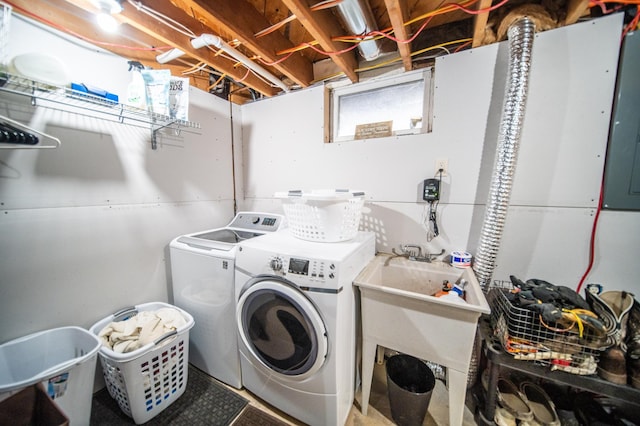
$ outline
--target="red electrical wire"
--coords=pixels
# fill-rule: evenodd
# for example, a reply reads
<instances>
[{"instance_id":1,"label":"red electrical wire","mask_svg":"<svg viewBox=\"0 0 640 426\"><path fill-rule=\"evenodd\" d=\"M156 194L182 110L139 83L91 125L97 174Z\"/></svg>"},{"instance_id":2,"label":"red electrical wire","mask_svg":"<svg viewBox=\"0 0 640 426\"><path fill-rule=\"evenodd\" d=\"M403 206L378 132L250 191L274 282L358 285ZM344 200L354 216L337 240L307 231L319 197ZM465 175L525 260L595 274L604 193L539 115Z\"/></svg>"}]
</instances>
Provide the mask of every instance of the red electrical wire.
<instances>
[{"instance_id":1,"label":"red electrical wire","mask_svg":"<svg viewBox=\"0 0 640 426\"><path fill-rule=\"evenodd\" d=\"M590 239L589 258L589 263L587 268L578 284L576 289L576 293L579 293L584 282L592 269L595 258L595 240L599 216L602 209L603 196L604 190L604 174L603 176L601 184L598 204L596 212L593 223L591 235Z\"/></svg>"},{"instance_id":2,"label":"red electrical wire","mask_svg":"<svg viewBox=\"0 0 640 426\"><path fill-rule=\"evenodd\" d=\"M325 0L327 1L322 1L312 6L310 6L310 10L314 11L326 9L331 8L340 4L344 0Z\"/></svg>"},{"instance_id":3,"label":"red electrical wire","mask_svg":"<svg viewBox=\"0 0 640 426\"><path fill-rule=\"evenodd\" d=\"M596 6L600 7L601 10L604 15L609 14L617 11L623 8L625 6L621 5L618 5L610 9L607 9L607 4L602 1L596 0L592 0L589 5L590 9Z\"/></svg>"},{"instance_id":4,"label":"red electrical wire","mask_svg":"<svg viewBox=\"0 0 640 426\"><path fill-rule=\"evenodd\" d=\"M621 43L623 41L627 33L634 30L637 28L640 21L640 8L639 8L633 20L624 28L621 39Z\"/></svg>"},{"instance_id":5,"label":"red electrical wire","mask_svg":"<svg viewBox=\"0 0 640 426\"><path fill-rule=\"evenodd\" d=\"M436 9L439 13L429 16L412 37L406 40L401 40L390 35L391 29L386 29L382 31L373 31L364 35L359 35L347 37L336 37L331 40L336 41L354 41L358 40L362 41L373 36L379 36L389 38L395 42L404 44L412 42L424 29L428 24L432 18L438 15L447 13L453 11L449 9L439 11ZM461 10L469 14L476 15L492 11L506 4L510 0L502 0L497 4L486 8L475 10L469 9L461 4L453 3L447 4L445 8L450 7ZM312 49L321 54L328 55L335 55L345 53L356 48L357 42L354 46L338 51L330 52L324 51L315 47L309 43L302 43L295 48L295 51L300 50L307 47ZM279 54L293 52L289 50L277 52ZM478 0L466 3L471 5Z\"/></svg>"},{"instance_id":6,"label":"red electrical wire","mask_svg":"<svg viewBox=\"0 0 640 426\"><path fill-rule=\"evenodd\" d=\"M249 75L249 73L252 71L248 68L247 67L247 72L245 74L242 78L238 80L239 79L235 79L233 80L237 83L239 83L245 80Z\"/></svg>"},{"instance_id":7,"label":"red electrical wire","mask_svg":"<svg viewBox=\"0 0 640 426\"><path fill-rule=\"evenodd\" d=\"M358 44L355 44L352 46L342 50L329 52L323 50L316 47L310 43L302 43L301 46L305 46L308 47L321 54L332 56L330 55L337 55L348 52L356 48Z\"/></svg>"},{"instance_id":8,"label":"red electrical wire","mask_svg":"<svg viewBox=\"0 0 640 426\"><path fill-rule=\"evenodd\" d=\"M453 6L453 7L461 10L468 14L477 15L495 10L496 9L507 3L510 0L502 0L501 2L495 5L486 8L475 10L471 9L467 9L467 8L459 4L455 3L451 3L446 6Z\"/></svg>"},{"instance_id":9,"label":"red electrical wire","mask_svg":"<svg viewBox=\"0 0 640 426\"><path fill-rule=\"evenodd\" d=\"M456 53L463 49L465 47L471 44L472 42L473 41L468 41L466 42L455 49L453 53Z\"/></svg>"},{"instance_id":10,"label":"red electrical wire","mask_svg":"<svg viewBox=\"0 0 640 426\"><path fill-rule=\"evenodd\" d=\"M592 7L596 5L600 2L601 3L608 3L627 4L636 4L636 5L640 4L640 1L636 0L593 0L589 3L589 7Z\"/></svg>"},{"instance_id":11,"label":"red electrical wire","mask_svg":"<svg viewBox=\"0 0 640 426\"><path fill-rule=\"evenodd\" d=\"M425 21L421 26L415 33L413 36L406 40L401 40L394 37L387 33L379 31L374 31L367 33L365 37L372 35L379 35L387 38L395 42L400 44L404 44L411 43L424 29L436 15L432 15L427 19Z\"/></svg>"},{"instance_id":12,"label":"red electrical wire","mask_svg":"<svg viewBox=\"0 0 640 426\"><path fill-rule=\"evenodd\" d=\"M428 17L427 19L415 33L412 37L406 40L401 40L390 35L389 33L391 29L380 31L373 31L362 36L342 37L334 38L334 41L343 41L348 39L353 40L362 40L371 36L374 35L385 37L397 43L404 44L412 42L424 29L433 18L438 15L447 13L452 10L440 10L439 13L437 13ZM502 0L500 3L486 8L475 10L469 9L460 4L454 3L447 4L443 9L451 6L451 7L459 9L469 14L476 15L492 11L506 4L510 0ZM468 3L470 4L476 3L474 2Z\"/></svg>"},{"instance_id":13,"label":"red electrical wire","mask_svg":"<svg viewBox=\"0 0 640 426\"><path fill-rule=\"evenodd\" d=\"M595 240L597 229L597 225L602 208L604 189L604 173L603 175L600 190L599 201L593 223L590 240L589 253L589 261L588 266L577 286L576 292L579 293L583 285L593 266L595 258ZM624 29L621 42L627 33L628 32L636 28L640 22L640 11L639 9L634 18ZM599 1L591 2L596 5L601 6L606 0L603 2Z\"/></svg>"},{"instance_id":14,"label":"red electrical wire","mask_svg":"<svg viewBox=\"0 0 640 426\"><path fill-rule=\"evenodd\" d=\"M272 66L280 63L288 59L294 52L293 51L289 53L284 57L276 61L272 62L268 62L260 57L255 58L260 61L263 64L268 66Z\"/></svg>"}]
</instances>

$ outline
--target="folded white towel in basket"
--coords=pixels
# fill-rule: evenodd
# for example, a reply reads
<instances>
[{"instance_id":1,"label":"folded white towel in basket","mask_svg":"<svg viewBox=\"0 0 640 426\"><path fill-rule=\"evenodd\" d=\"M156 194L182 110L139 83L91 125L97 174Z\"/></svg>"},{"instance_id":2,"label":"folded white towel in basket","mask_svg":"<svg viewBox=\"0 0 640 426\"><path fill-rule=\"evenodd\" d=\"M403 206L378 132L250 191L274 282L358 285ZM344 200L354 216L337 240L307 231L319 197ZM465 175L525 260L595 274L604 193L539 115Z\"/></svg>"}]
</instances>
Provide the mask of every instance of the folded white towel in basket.
<instances>
[{"instance_id":1,"label":"folded white towel in basket","mask_svg":"<svg viewBox=\"0 0 640 426\"><path fill-rule=\"evenodd\" d=\"M123 321L115 321L110 323L99 332L98 337L102 340L103 344L116 352L125 353L133 351L142 347L167 333L178 329L186 324L186 320L178 310L171 308L162 308L155 311L143 311Z\"/></svg>"}]
</instances>

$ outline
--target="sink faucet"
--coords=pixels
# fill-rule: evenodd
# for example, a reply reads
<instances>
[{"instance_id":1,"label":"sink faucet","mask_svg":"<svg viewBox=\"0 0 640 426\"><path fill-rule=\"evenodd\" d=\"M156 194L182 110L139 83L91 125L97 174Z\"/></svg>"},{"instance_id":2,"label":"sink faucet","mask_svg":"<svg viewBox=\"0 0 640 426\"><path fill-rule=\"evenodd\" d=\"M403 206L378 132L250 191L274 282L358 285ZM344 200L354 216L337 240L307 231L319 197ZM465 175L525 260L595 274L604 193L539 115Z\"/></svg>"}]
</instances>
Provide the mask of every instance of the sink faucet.
<instances>
[{"instance_id":1,"label":"sink faucet","mask_svg":"<svg viewBox=\"0 0 640 426\"><path fill-rule=\"evenodd\" d=\"M427 262L432 262L436 257L443 255L445 251L443 248L439 253L435 254L427 253L423 255L422 249L419 245L407 244L400 247L401 252L397 252L395 248L391 249L396 256L404 257L410 260L416 261Z\"/></svg>"},{"instance_id":2,"label":"sink faucet","mask_svg":"<svg viewBox=\"0 0 640 426\"><path fill-rule=\"evenodd\" d=\"M411 260L415 260L422 257L422 250L421 246L409 244L405 245L404 244L401 248L403 254L407 255L407 257Z\"/></svg>"}]
</instances>

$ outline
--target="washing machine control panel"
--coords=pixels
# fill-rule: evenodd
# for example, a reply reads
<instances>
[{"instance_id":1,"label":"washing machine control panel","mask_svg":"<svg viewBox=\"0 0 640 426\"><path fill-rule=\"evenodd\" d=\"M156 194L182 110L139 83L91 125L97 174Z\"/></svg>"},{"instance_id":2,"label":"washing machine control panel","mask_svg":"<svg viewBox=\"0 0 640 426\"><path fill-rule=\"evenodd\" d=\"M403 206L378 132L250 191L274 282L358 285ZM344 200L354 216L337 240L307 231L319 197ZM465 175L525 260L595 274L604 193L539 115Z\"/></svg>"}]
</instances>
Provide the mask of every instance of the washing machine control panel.
<instances>
[{"instance_id":1,"label":"washing machine control panel","mask_svg":"<svg viewBox=\"0 0 640 426\"><path fill-rule=\"evenodd\" d=\"M276 272L282 271L283 267L283 262L281 258L279 257L275 257L270 260L269 265L272 270Z\"/></svg>"},{"instance_id":2,"label":"washing machine control panel","mask_svg":"<svg viewBox=\"0 0 640 426\"><path fill-rule=\"evenodd\" d=\"M309 260L294 258L290 258L289 261L288 272L293 274L304 275L308 276L309 272L309 266L310 262Z\"/></svg>"},{"instance_id":3,"label":"washing machine control panel","mask_svg":"<svg viewBox=\"0 0 640 426\"><path fill-rule=\"evenodd\" d=\"M336 276L336 265L333 263L315 259L307 259L292 257L285 260L286 265L284 265L286 273L295 275L297 280L298 279L305 277L312 282L323 282L334 279Z\"/></svg>"},{"instance_id":4,"label":"washing machine control panel","mask_svg":"<svg viewBox=\"0 0 640 426\"><path fill-rule=\"evenodd\" d=\"M248 229L269 232L277 231L283 221L283 217L277 214L253 212L242 212L237 214L228 226L230 228Z\"/></svg>"}]
</instances>

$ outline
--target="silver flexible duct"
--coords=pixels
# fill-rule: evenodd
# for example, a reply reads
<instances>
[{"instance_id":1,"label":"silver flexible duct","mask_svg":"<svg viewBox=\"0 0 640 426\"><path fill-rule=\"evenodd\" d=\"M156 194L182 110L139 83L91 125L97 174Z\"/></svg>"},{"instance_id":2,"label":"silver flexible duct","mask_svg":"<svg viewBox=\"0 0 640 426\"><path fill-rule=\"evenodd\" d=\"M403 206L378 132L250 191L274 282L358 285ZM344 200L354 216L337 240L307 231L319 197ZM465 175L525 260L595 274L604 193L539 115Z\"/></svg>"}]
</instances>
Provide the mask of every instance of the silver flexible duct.
<instances>
[{"instance_id":1,"label":"silver flexible duct","mask_svg":"<svg viewBox=\"0 0 640 426\"><path fill-rule=\"evenodd\" d=\"M340 17L342 18L347 28L355 35L363 35L377 29L376 22L368 2L364 0L344 0L336 5L336 7ZM378 58L381 53L379 41L373 37L358 43L358 49L362 57L368 61Z\"/></svg>"},{"instance_id":2,"label":"silver flexible duct","mask_svg":"<svg viewBox=\"0 0 640 426\"><path fill-rule=\"evenodd\" d=\"M495 267L495 263L503 232L509 203L519 144L528 88L529 73L535 29L533 21L526 17L522 17L515 22L508 28L509 50L509 71L498 139L496 158L479 244L474 263L473 269L482 287L488 289Z\"/></svg>"}]
</instances>

